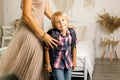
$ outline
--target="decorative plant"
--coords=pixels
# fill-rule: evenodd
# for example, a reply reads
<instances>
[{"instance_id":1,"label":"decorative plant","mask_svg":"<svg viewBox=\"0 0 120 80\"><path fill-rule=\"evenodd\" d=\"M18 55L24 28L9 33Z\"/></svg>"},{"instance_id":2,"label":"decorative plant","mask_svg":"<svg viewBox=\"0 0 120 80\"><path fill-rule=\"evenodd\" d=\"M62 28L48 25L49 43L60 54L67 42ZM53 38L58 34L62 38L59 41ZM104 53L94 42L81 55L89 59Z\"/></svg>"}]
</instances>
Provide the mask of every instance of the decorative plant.
<instances>
[{"instance_id":1,"label":"decorative plant","mask_svg":"<svg viewBox=\"0 0 120 80\"><path fill-rule=\"evenodd\" d=\"M99 19L97 21L101 26L105 28L111 33L113 33L115 29L118 29L116 28L120 27L120 18L119 18L116 16L111 16L109 13L105 12L103 14L99 14Z\"/></svg>"}]
</instances>

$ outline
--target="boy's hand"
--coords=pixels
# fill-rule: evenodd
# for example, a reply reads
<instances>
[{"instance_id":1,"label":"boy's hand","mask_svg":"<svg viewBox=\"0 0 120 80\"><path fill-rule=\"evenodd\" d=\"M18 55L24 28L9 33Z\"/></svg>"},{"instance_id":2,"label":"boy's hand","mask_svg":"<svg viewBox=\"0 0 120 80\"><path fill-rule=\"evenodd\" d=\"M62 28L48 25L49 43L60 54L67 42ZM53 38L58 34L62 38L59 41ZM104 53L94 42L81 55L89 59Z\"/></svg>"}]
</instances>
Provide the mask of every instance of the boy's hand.
<instances>
[{"instance_id":1,"label":"boy's hand","mask_svg":"<svg viewBox=\"0 0 120 80\"><path fill-rule=\"evenodd\" d=\"M45 65L45 69L49 72L53 72L52 71L51 65L47 65L46 67Z\"/></svg>"},{"instance_id":2,"label":"boy's hand","mask_svg":"<svg viewBox=\"0 0 120 80\"><path fill-rule=\"evenodd\" d=\"M73 61L72 69L74 70L76 66L76 61Z\"/></svg>"}]
</instances>

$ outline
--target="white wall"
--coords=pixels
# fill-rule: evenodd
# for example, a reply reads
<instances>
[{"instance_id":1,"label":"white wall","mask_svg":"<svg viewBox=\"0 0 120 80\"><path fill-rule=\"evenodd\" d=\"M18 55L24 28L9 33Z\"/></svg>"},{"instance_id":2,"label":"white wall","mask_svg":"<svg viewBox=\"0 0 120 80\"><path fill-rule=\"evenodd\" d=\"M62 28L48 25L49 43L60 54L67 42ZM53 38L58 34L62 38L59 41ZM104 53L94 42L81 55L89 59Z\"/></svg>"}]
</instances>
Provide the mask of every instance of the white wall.
<instances>
[{"instance_id":1,"label":"white wall","mask_svg":"<svg viewBox=\"0 0 120 80\"><path fill-rule=\"evenodd\" d=\"M15 20L21 16L20 2L22 0L3 0L4 2L3 1L4 5L4 25L6 25L11 24L9 25L13 24L14 20Z\"/></svg>"},{"instance_id":2,"label":"white wall","mask_svg":"<svg viewBox=\"0 0 120 80\"><path fill-rule=\"evenodd\" d=\"M103 12L104 9L111 14L114 15L120 16L120 8L119 6L120 0L94 0L95 2L94 8L93 9L85 8L84 5L84 0L73 0L75 1L74 5L71 10L67 11L69 12L67 13L70 20L78 21L81 25L86 25L97 29L96 32L96 56L97 58L101 57L103 51L103 47L100 44L100 39L101 35L105 34L104 30L101 30L100 25L99 27L97 23L96 25L97 15L98 17L97 13L99 13ZM21 0L3 0L4 2L4 24L12 24L14 20L20 17L21 16L20 3ZM52 10L55 11L56 9L53 3L53 0L49 0L50 4ZM45 16L45 24L48 23L49 23L49 21ZM118 56L120 59L120 55L119 53ZM118 52L118 53L120 52L117 48ZM106 56L109 57L109 54ZM0 18L2 17L0 14ZM119 47L120 49L120 46L118 46ZM118 34L120 34L119 32Z\"/></svg>"},{"instance_id":3,"label":"white wall","mask_svg":"<svg viewBox=\"0 0 120 80\"><path fill-rule=\"evenodd\" d=\"M2 25L3 21L3 0L0 0L0 25Z\"/></svg>"},{"instance_id":4,"label":"white wall","mask_svg":"<svg viewBox=\"0 0 120 80\"><path fill-rule=\"evenodd\" d=\"M100 12L98 13L102 12L103 8L104 9L112 15L116 15L120 17L120 7L119 6L120 0L113 0L115 1L111 0L96 0L96 4L95 2L96 5L95 12ZM96 33L97 31L96 42L96 57L101 57L103 52L104 48L101 44L100 42L101 38L101 35L107 34L106 33L104 29L103 31L99 25L97 25L97 29ZM119 44L117 48L118 55L119 59L120 57L120 53L119 55L120 50L118 48L120 48ZM108 55L110 55L108 51L107 50L107 55L106 53L105 57L111 57ZM120 35L120 31L117 31L117 37L118 35L119 33ZM120 40L120 37L117 38Z\"/></svg>"}]
</instances>

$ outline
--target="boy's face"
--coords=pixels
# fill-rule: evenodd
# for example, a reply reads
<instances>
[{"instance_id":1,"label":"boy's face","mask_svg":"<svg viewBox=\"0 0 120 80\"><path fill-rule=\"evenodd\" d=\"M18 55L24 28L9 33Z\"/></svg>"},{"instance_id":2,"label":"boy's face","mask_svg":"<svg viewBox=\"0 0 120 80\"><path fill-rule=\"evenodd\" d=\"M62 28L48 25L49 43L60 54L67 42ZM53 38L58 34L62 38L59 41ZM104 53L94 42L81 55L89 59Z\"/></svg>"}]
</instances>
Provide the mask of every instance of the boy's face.
<instances>
[{"instance_id":1,"label":"boy's face","mask_svg":"<svg viewBox=\"0 0 120 80\"><path fill-rule=\"evenodd\" d=\"M56 16L55 19L55 26L58 30L62 31L67 29L68 27L68 22L66 18L67 17L61 16Z\"/></svg>"}]
</instances>

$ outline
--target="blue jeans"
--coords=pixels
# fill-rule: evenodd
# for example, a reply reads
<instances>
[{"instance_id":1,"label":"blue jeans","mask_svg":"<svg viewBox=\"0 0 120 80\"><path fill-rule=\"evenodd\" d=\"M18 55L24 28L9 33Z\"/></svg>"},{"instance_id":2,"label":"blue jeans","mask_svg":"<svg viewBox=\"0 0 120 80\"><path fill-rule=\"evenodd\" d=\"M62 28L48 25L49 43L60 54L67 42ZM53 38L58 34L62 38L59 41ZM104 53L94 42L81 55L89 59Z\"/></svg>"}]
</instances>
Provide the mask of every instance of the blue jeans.
<instances>
[{"instance_id":1,"label":"blue jeans","mask_svg":"<svg viewBox=\"0 0 120 80\"><path fill-rule=\"evenodd\" d=\"M53 69L54 79L55 80L71 80L71 69L66 69L62 70L58 69Z\"/></svg>"}]
</instances>

